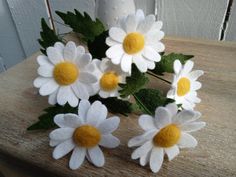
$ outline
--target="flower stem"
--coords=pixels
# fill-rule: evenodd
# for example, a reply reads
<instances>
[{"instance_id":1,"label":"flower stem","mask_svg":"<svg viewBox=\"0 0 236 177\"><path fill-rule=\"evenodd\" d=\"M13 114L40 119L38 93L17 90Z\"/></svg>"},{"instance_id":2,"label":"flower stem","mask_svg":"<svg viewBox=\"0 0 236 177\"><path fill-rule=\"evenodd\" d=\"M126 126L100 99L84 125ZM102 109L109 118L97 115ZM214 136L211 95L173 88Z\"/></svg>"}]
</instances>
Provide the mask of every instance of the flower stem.
<instances>
[{"instance_id":1,"label":"flower stem","mask_svg":"<svg viewBox=\"0 0 236 177\"><path fill-rule=\"evenodd\" d=\"M148 74L161 80L169 84L171 84L171 82L162 78L151 72L147 72L147 74Z\"/></svg>"}]
</instances>

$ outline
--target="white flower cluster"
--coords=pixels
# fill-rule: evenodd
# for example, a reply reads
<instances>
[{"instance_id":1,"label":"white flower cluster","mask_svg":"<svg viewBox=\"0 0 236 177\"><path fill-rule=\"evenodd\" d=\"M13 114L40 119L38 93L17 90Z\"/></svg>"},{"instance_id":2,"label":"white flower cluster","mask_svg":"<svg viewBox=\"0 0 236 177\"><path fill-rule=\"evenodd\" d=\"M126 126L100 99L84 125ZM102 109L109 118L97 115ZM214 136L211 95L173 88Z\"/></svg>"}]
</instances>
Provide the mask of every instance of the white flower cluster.
<instances>
[{"instance_id":1,"label":"white flower cluster","mask_svg":"<svg viewBox=\"0 0 236 177\"><path fill-rule=\"evenodd\" d=\"M144 73L155 68L155 62L159 62L161 58L160 52L164 51L165 47L160 41L165 36L162 30L162 22L156 20L154 15L144 16L143 10L137 10L136 14L131 14L121 20L117 26L109 29L109 35L106 40L106 43L109 47L106 53L107 58L100 59L92 59L91 54L86 52L84 46L78 46L72 41L65 44L58 42L52 47L47 48L46 55L40 55L37 59L39 65L38 72L39 76L34 81L34 86L38 88L41 96L49 96L48 100L50 104L55 104L64 105L67 103L72 107L79 107L78 115L72 114L60 114L55 116L54 121L59 127L59 128L50 133L50 145L54 147L53 157L57 160L73 150L70 160L69 165L71 169L76 169L80 167L84 160L86 158L96 166L100 167L104 165L105 160L102 152L99 146L110 148L116 148L119 144L119 140L111 134L119 126L119 118L115 116L107 119L107 108L101 102L95 101L91 106L88 100L91 96L98 94L101 98L115 97L119 98L119 84L126 83L126 77L131 75L132 69L132 64L136 65L140 72ZM168 92L167 97L175 100L175 103L169 104L165 107L158 107L154 117L147 115L141 115L139 119L140 126L145 132L144 134L131 139L128 144L129 147L140 146L132 153L132 159L140 159L140 164L143 166L149 162L152 172L158 172L162 164L165 153L171 161L178 154L180 148L186 148L195 147L197 143L196 139L188 133L201 129L206 123L196 121L201 114L193 110L195 104L201 101L197 96L197 90L201 88L201 83L197 81L198 77L202 75L203 71L198 70L192 71L194 63L188 60L183 66L177 58L174 64L174 77L171 90ZM179 110L177 106L178 104L182 105L183 110Z\"/></svg>"}]
</instances>

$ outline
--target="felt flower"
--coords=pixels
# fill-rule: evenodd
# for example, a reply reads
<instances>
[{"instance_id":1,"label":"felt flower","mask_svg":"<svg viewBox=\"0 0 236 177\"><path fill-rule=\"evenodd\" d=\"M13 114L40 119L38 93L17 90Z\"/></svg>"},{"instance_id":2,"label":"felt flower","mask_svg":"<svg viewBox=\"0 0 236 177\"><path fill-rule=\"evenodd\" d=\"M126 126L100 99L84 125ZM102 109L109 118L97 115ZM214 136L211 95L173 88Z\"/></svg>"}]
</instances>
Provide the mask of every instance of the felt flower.
<instances>
[{"instance_id":1,"label":"felt flower","mask_svg":"<svg viewBox=\"0 0 236 177\"><path fill-rule=\"evenodd\" d=\"M155 112L155 117L147 115L141 115L139 119L139 124L145 133L139 136L132 138L128 143L128 147L139 146L132 154L132 159L136 159L140 158L140 163L143 167L149 162L151 170L154 172L158 172L163 164L164 154L167 154L169 161L176 157L179 153L179 148L194 148L197 144L197 140L193 136L188 133L192 132L197 131L205 126L205 122L196 121L201 115L201 113L190 110L184 110L178 113L178 109L175 103L171 103L164 107L158 107Z\"/></svg>"},{"instance_id":2,"label":"felt flower","mask_svg":"<svg viewBox=\"0 0 236 177\"><path fill-rule=\"evenodd\" d=\"M97 80L95 76L91 74L89 69L88 69L92 59L91 55L89 53L85 53L84 47L80 46L76 47L75 43L70 41L65 45L57 41L53 47L48 47L46 51L48 56L42 55L38 56L37 60L40 66L38 70L39 77L34 80L34 87L40 88L39 91L40 95L44 96L49 95L49 104L56 104L65 105L67 102L73 107L77 106L79 99L88 99L89 95L88 90L89 84L97 82Z\"/></svg>"},{"instance_id":3,"label":"felt flower","mask_svg":"<svg viewBox=\"0 0 236 177\"><path fill-rule=\"evenodd\" d=\"M135 14L130 14L125 18L121 20L118 27L112 27L109 31L109 36L106 40L106 44L111 47L106 51L106 56L111 59L112 63L117 65L121 65L122 71L131 73L131 66L133 62L141 72L145 72L149 69L155 69L155 62L159 62L162 58L158 52L162 52L165 48L163 44L159 41L164 37L164 32L160 30L162 26L162 21L156 21L154 15L149 15L145 17L142 10L138 10Z\"/></svg>"},{"instance_id":4,"label":"felt flower","mask_svg":"<svg viewBox=\"0 0 236 177\"><path fill-rule=\"evenodd\" d=\"M119 84L124 84L125 82L126 77L128 74L123 72L120 68L119 66L113 64L109 59L105 58L101 61L96 59L94 59L92 63L96 66L93 68L96 68L93 73L97 77L98 81L97 83L93 85L93 87L96 91L95 92L99 94L102 98L115 97L119 97L119 95L120 95L118 91L122 88L119 87Z\"/></svg>"},{"instance_id":5,"label":"felt flower","mask_svg":"<svg viewBox=\"0 0 236 177\"><path fill-rule=\"evenodd\" d=\"M175 100L177 105L178 104L182 104L182 108L191 110L195 107L195 103L199 103L202 101L197 97L197 93L196 91L201 88L201 83L196 80L205 73L201 70L196 70L192 71L193 65L194 67L194 62L190 60L186 62L184 66L183 67L179 60L175 60L174 65L174 71L175 73L172 84L172 87L167 94L167 97Z\"/></svg>"},{"instance_id":6,"label":"felt flower","mask_svg":"<svg viewBox=\"0 0 236 177\"><path fill-rule=\"evenodd\" d=\"M54 121L60 128L57 129L51 132L49 136L50 138L50 146L56 146L53 152L53 158L58 159L64 156L73 150L69 163L69 167L73 170L78 169L82 164L85 158L86 158L97 167L103 166L105 162L103 153L99 146L102 146L108 148L114 148L118 146L120 142L117 138L112 135L111 133L116 130L118 126L120 121L119 117L114 116L107 119L107 108L100 101L95 101L91 106L88 100L81 100L79 106L79 110L78 115L74 114L59 114L54 117Z\"/></svg>"}]
</instances>

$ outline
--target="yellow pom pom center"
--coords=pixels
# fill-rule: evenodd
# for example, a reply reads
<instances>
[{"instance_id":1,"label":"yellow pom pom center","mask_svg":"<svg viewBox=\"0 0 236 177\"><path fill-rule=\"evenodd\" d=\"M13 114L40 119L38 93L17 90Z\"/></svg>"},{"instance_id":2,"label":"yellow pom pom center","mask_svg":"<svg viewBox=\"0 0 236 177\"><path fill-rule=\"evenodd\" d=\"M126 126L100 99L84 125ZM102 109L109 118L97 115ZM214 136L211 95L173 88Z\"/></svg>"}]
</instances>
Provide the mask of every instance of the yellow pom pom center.
<instances>
[{"instance_id":1,"label":"yellow pom pom center","mask_svg":"<svg viewBox=\"0 0 236 177\"><path fill-rule=\"evenodd\" d=\"M153 141L154 145L160 147L169 148L167 147L172 147L174 145L179 141L181 133L180 129L174 124L170 124L163 128L154 136Z\"/></svg>"},{"instance_id":2,"label":"yellow pom pom center","mask_svg":"<svg viewBox=\"0 0 236 177\"><path fill-rule=\"evenodd\" d=\"M83 125L83 126L76 128L75 132L74 130L73 138L74 142L79 146L87 148L90 148L95 146L99 143L101 139L101 135L100 131L96 128L90 125Z\"/></svg>"},{"instance_id":3,"label":"yellow pom pom center","mask_svg":"<svg viewBox=\"0 0 236 177\"><path fill-rule=\"evenodd\" d=\"M125 38L123 42L123 47L126 53L130 54L134 54L140 52L144 47L145 43L145 39L143 35L137 32L133 32L133 33L128 34Z\"/></svg>"},{"instance_id":4,"label":"yellow pom pom center","mask_svg":"<svg viewBox=\"0 0 236 177\"><path fill-rule=\"evenodd\" d=\"M100 80L100 85L103 90L107 91L111 91L117 88L119 83L119 79L120 80L118 75L114 72L107 72L105 73L104 73Z\"/></svg>"},{"instance_id":5,"label":"yellow pom pom center","mask_svg":"<svg viewBox=\"0 0 236 177\"><path fill-rule=\"evenodd\" d=\"M177 95L179 96L183 96L187 94L190 90L190 84L191 84L189 79L184 77L180 79L177 84Z\"/></svg>"},{"instance_id":6,"label":"yellow pom pom center","mask_svg":"<svg viewBox=\"0 0 236 177\"><path fill-rule=\"evenodd\" d=\"M61 62L63 63L58 63L55 67L53 73L54 78L59 85L69 85L75 82L77 79L79 75L79 71L76 65L70 62Z\"/></svg>"}]
</instances>

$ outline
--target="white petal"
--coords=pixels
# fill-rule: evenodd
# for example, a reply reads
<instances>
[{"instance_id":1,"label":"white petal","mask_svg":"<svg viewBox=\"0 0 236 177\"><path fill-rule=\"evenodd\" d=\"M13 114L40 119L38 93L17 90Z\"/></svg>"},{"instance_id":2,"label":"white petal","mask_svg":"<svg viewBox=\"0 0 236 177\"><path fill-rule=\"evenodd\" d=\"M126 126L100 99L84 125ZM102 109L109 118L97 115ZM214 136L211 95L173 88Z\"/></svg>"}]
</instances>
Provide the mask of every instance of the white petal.
<instances>
[{"instance_id":1,"label":"white petal","mask_svg":"<svg viewBox=\"0 0 236 177\"><path fill-rule=\"evenodd\" d=\"M140 164L141 166L145 166L149 161L150 159L151 151L148 152L148 153L140 157Z\"/></svg>"},{"instance_id":2,"label":"white petal","mask_svg":"<svg viewBox=\"0 0 236 177\"><path fill-rule=\"evenodd\" d=\"M166 109L168 109L169 113L170 111L171 117L172 117L177 114L178 110L178 105L177 107L176 103L170 103L164 107L166 107Z\"/></svg>"},{"instance_id":3,"label":"white petal","mask_svg":"<svg viewBox=\"0 0 236 177\"><path fill-rule=\"evenodd\" d=\"M108 111L105 105L101 104L101 102L99 101L95 101L91 106L88 111L87 116L87 120L86 122L90 124L95 126L99 124L104 120L106 119Z\"/></svg>"},{"instance_id":4,"label":"white petal","mask_svg":"<svg viewBox=\"0 0 236 177\"><path fill-rule=\"evenodd\" d=\"M182 65L180 61L177 59L174 61L174 71L176 74L180 74L179 73L182 69Z\"/></svg>"},{"instance_id":5,"label":"white petal","mask_svg":"<svg viewBox=\"0 0 236 177\"><path fill-rule=\"evenodd\" d=\"M109 48L106 52L106 56L109 58L111 58L112 63L115 64L119 64L121 60L121 58L124 53L123 46L119 44L120 45L115 45Z\"/></svg>"},{"instance_id":6,"label":"white petal","mask_svg":"<svg viewBox=\"0 0 236 177\"><path fill-rule=\"evenodd\" d=\"M161 58L160 54L151 47L147 46L146 46L143 52L143 56L149 60L153 61L158 62L162 59Z\"/></svg>"},{"instance_id":7,"label":"white petal","mask_svg":"<svg viewBox=\"0 0 236 177\"><path fill-rule=\"evenodd\" d=\"M142 129L146 131L154 129L156 129L155 125L154 124L154 118L149 115L141 115L139 119L139 124Z\"/></svg>"},{"instance_id":8,"label":"white petal","mask_svg":"<svg viewBox=\"0 0 236 177\"><path fill-rule=\"evenodd\" d=\"M169 98L173 99L175 96L175 89L170 89L172 90L169 90L167 94L167 98Z\"/></svg>"},{"instance_id":9,"label":"white petal","mask_svg":"<svg viewBox=\"0 0 236 177\"><path fill-rule=\"evenodd\" d=\"M191 71L194 65L194 62L190 60L188 60L185 64L183 68L184 73L187 74Z\"/></svg>"},{"instance_id":10,"label":"white petal","mask_svg":"<svg viewBox=\"0 0 236 177\"><path fill-rule=\"evenodd\" d=\"M124 54L121 60L121 67L124 72L130 72L131 70L132 60L132 56L130 55Z\"/></svg>"},{"instance_id":11,"label":"white petal","mask_svg":"<svg viewBox=\"0 0 236 177\"><path fill-rule=\"evenodd\" d=\"M82 69L86 66L92 61L92 57L91 54L87 53L86 54L80 55L77 57L75 61L79 68L80 69Z\"/></svg>"},{"instance_id":12,"label":"white petal","mask_svg":"<svg viewBox=\"0 0 236 177\"><path fill-rule=\"evenodd\" d=\"M139 9L136 11L135 17L136 15L136 19L138 23L145 19L145 16L143 10Z\"/></svg>"},{"instance_id":13,"label":"white petal","mask_svg":"<svg viewBox=\"0 0 236 177\"><path fill-rule=\"evenodd\" d=\"M60 128L56 129L49 134L50 139L57 140L64 140L68 139L72 137L74 132L74 128L70 128L66 127L68 128Z\"/></svg>"},{"instance_id":14,"label":"white petal","mask_svg":"<svg viewBox=\"0 0 236 177\"><path fill-rule=\"evenodd\" d=\"M86 149L81 147L76 147L73 151L73 152L70 159L69 164L70 169L75 170L79 168L82 164L85 158L86 153Z\"/></svg>"},{"instance_id":15,"label":"white petal","mask_svg":"<svg viewBox=\"0 0 236 177\"><path fill-rule=\"evenodd\" d=\"M79 115L68 113L66 114L59 114L54 117L54 121L58 126L63 128L64 127L75 128L79 127L82 123L82 120L77 116Z\"/></svg>"},{"instance_id":16,"label":"white petal","mask_svg":"<svg viewBox=\"0 0 236 177\"><path fill-rule=\"evenodd\" d=\"M120 43L116 41L109 37L107 37L106 40L106 44L109 46L111 46L119 44Z\"/></svg>"},{"instance_id":17,"label":"white petal","mask_svg":"<svg viewBox=\"0 0 236 177\"><path fill-rule=\"evenodd\" d=\"M137 30L143 34L147 33L152 27L155 21L155 16L153 15L149 15L144 19L146 20L141 21L137 29Z\"/></svg>"},{"instance_id":18,"label":"white petal","mask_svg":"<svg viewBox=\"0 0 236 177\"><path fill-rule=\"evenodd\" d=\"M146 38L147 45L148 44L153 44L159 42L164 36L164 32L163 31L155 30L151 30L147 33Z\"/></svg>"},{"instance_id":19,"label":"white petal","mask_svg":"<svg viewBox=\"0 0 236 177\"><path fill-rule=\"evenodd\" d=\"M164 44L160 42L155 42L157 43L151 44L151 48L152 46L156 51L157 52L163 52L165 49L165 45Z\"/></svg>"},{"instance_id":20,"label":"white petal","mask_svg":"<svg viewBox=\"0 0 236 177\"><path fill-rule=\"evenodd\" d=\"M78 81L74 84L70 86L72 87L72 89L77 97L81 99L86 99L86 101L89 97L89 95L87 89L84 84Z\"/></svg>"},{"instance_id":21,"label":"white petal","mask_svg":"<svg viewBox=\"0 0 236 177\"><path fill-rule=\"evenodd\" d=\"M59 86L58 85L54 80L50 80L50 81L43 85L41 87L39 90L40 95L44 96L52 94Z\"/></svg>"},{"instance_id":22,"label":"white petal","mask_svg":"<svg viewBox=\"0 0 236 177\"><path fill-rule=\"evenodd\" d=\"M194 120L195 113L193 112L195 111L188 110L184 110L180 112L175 116L174 115L172 122L180 125L191 121Z\"/></svg>"},{"instance_id":23,"label":"white petal","mask_svg":"<svg viewBox=\"0 0 236 177\"><path fill-rule=\"evenodd\" d=\"M176 145L172 146L174 147L166 148L164 149L166 154L167 154L169 161L170 161L176 157L179 153L180 152L178 146Z\"/></svg>"},{"instance_id":24,"label":"white petal","mask_svg":"<svg viewBox=\"0 0 236 177\"><path fill-rule=\"evenodd\" d=\"M71 41L69 41L66 45L64 49L64 58L65 60L74 61L75 58L77 54L77 49L75 43Z\"/></svg>"},{"instance_id":25,"label":"white petal","mask_svg":"<svg viewBox=\"0 0 236 177\"><path fill-rule=\"evenodd\" d=\"M80 46L77 47L77 53L78 55L82 55L85 54L85 48L84 47L80 45Z\"/></svg>"},{"instance_id":26,"label":"white petal","mask_svg":"<svg viewBox=\"0 0 236 177\"><path fill-rule=\"evenodd\" d=\"M141 135L134 137L128 141L128 147L140 146L141 145L147 141L152 139L158 131L156 130L152 130L148 131Z\"/></svg>"},{"instance_id":27,"label":"white petal","mask_svg":"<svg viewBox=\"0 0 236 177\"><path fill-rule=\"evenodd\" d=\"M53 68L54 70L53 66L47 65L42 65L44 66L40 66L37 71L40 76L48 77L52 77L53 75Z\"/></svg>"},{"instance_id":28,"label":"white petal","mask_svg":"<svg viewBox=\"0 0 236 177\"><path fill-rule=\"evenodd\" d=\"M71 87L70 86L70 91L68 95L67 94L68 98L68 102L71 107L77 107L79 102L79 100L76 96Z\"/></svg>"},{"instance_id":29,"label":"white petal","mask_svg":"<svg viewBox=\"0 0 236 177\"><path fill-rule=\"evenodd\" d=\"M79 75L79 81L87 84L93 84L93 83L97 82L97 78L93 75L88 72L81 72Z\"/></svg>"},{"instance_id":30,"label":"white petal","mask_svg":"<svg viewBox=\"0 0 236 177\"><path fill-rule=\"evenodd\" d=\"M91 106L89 101L87 100L81 100L79 104L79 106L78 110L79 108L78 113L79 117L85 122L87 115L87 113L90 107Z\"/></svg>"},{"instance_id":31,"label":"white petal","mask_svg":"<svg viewBox=\"0 0 236 177\"><path fill-rule=\"evenodd\" d=\"M206 124L205 122L192 122L185 124L181 126L181 130L185 132L192 132L197 131L203 128Z\"/></svg>"},{"instance_id":32,"label":"white petal","mask_svg":"<svg viewBox=\"0 0 236 177\"><path fill-rule=\"evenodd\" d=\"M104 165L105 161L103 153L99 147L97 146L93 147L95 148L88 149L89 156L93 164L98 167L102 167Z\"/></svg>"},{"instance_id":33,"label":"white petal","mask_svg":"<svg viewBox=\"0 0 236 177\"><path fill-rule=\"evenodd\" d=\"M155 124L158 128L162 128L171 123L171 115L168 109L163 107L158 107L155 112L155 118L154 120Z\"/></svg>"},{"instance_id":34,"label":"white petal","mask_svg":"<svg viewBox=\"0 0 236 177\"><path fill-rule=\"evenodd\" d=\"M200 82L196 81L195 81L191 83L191 90L195 90L193 91L198 90L202 87L202 84Z\"/></svg>"},{"instance_id":35,"label":"white petal","mask_svg":"<svg viewBox=\"0 0 236 177\"><path fill-rule=\"evenodd\" d=\"M58 49L58 50L63 52L65 45L61 42L56 42L54 45L54 47Z\"/></svg>"},{"instance_id":36,"label":"white petal","mask_svg":"<svg viewBox=\"0 0 236 177\"><path fill-rule=\"evenodd\" d=\"M120 142L120 140L114 136L110 134L106 135L102 135L101 141L99 142L99 146L100 145L107 148L114 148L118 146L119 146Z\"/></svg>"},{"instance_id":37,"label":"white petal","mask_svg":"<svg viewBox=\"0 0 236 177\"><path fill-rule=\"evenodd\" d=\"M149 141L145 142L142 146L138 148L132 153L131 158L133 159L137 159L146 154L153 148L153 144L152 141Z\"/></svg>"},{"instance_id":38,"label":"white petal","mask_svg":"<svg viewBox=\"0 0 236 177\"><path fill-rule=\"evenodd\" d=\"M121 28L113 27L109 30L109 36L114 40L122 43L126 35L126 34Z\"/></svg>"},{"instance_id":39,"label":"white petal","mask_svg":"<svg viewBox=\"0 0 236 177\"><path fill-rule=\"evenodd\" d=\"M189 78L192 80L196 80L205 73L201 70L196 70L189 73Z\"/></svg>"},{"instance_id":40,"label":"white petal","mask_svg":"<svg viewBox=\"0 0 236 177\"><path fill-rule=\"evenodd\" d=\"M146 60L147 65L148 69L153 70L155 67L156 66L154 61Z\"/></svg>"},{"instance_id":41,"label":"white petal","mask_svg":"<svg viewBox=\"0 0 236 177\"><path fill-rule=\"evenodd\" d=\"M70 152L75 146L72 140L73 139L68 139L70 140L67 140L64 142L60 144L54 149L53 153L53 157L54 159L58 159L64 156Z\"/></svg>"},{"instance_id":42,"label":"white petal","mask_svg":"<svg viewBox=\"0 0 236 177\"><path fill-rule=\"evenodd\" d=\"M191 135L187 133L182 132L181 135L180 139L178 143L179 147L182 148L193 148L197 146L197 140Z\"/></svg>"},{"instance_id":43,"label":"white petal","mask_svg":"<svg viewBox=\"0 0 236 177\"><path fill-rule=\"evenodd\" d=\"M52 47L48 47L46 51L47 53L47 55L49 59L52 63L56 65L57 64L64 61L64 59L62 53L56 48Z\"/></svg>"},{"instance_id":44,"label":"white petal","mask_svg":"<svg viewBox=\"0 0 236 177\"><path fill-rule=\"evenodd\" d=\"M164 156L164 152L163 148L159 148L155 147L156 148L153 148L151 153L150 160L150 167L153 172L156 173L159 171L162 165Z\"/></svg>"},{"instance_id":45,"label":"white petal","mask_svg":"<svg viewBox=\"0 0 236 177\"><path fill-rule=\"evenodd\" d=\"M51 94L49 95L48 99L48 103L52 105L55 105L57 102L57 97L58 89L55 90L57 91L55 91Z\"/></svg>"},{"instance_id":46,"label":"white petal","mask_svg":"<svg viewBox=\"0 0 236 177\"><path fill-rule=\"evenodd\" d=\"M34 80L33 85L37 88L39 88L46 83L51 80L51 78L39 77L38 77Z\"/></svg>"},{"instance_id":47,"label":"white petal","mask_svg":"<svg viewBox=\"0 0 236 177\"><path fill-rule=\"evenodd\" d=\"M39 55L37 58L37 61L40 66L47 65L51 65L52 67L52 63L49 61L47 56L43 55Z\"/></svg>"},{"instance_id":48,"label":"white petal","mask_svg":"<svg viewBox=\"0 0 236 177\"><path fill-rule=\"evenodd\" d=\"M99 96L103 98L107 98L110 97L110 92L105 91L101 90L99 92Z\"/></svg>"},{"instance_id":49,"label":"white petal","mask_svg":"<svg viewBox=\"0 0 236 177\"><path fill-rule=\"evenodd\" d=\"M136 31L137 25L136 18L134 14L131 14L127 16L125 26L126 32L129 33Z\"/></svg>"},{"instance_id":50,"label":"white petal","mask_svg":"<svg viewBox=\"0 0 236 177\"><path fill-rule=\"evenodd\" d=\"M69 86L60 86L57 96L57 100L58 104L63 105L64 105L68 102L68 98L69 96L67 95L72 94L73 94L72 91Z\"/></svg>"},{"instance_id":51,"label":"white petal","mask_svg":"<svg viewBox=\"0 0 236 177\"><path fill-rule=\"evenodd\" d=\"M140 71L140 72L144 72L142 73L147 72L147 61L146 63L147 59L146 61L142 56L138 55L134 56L134 57L133 61L137 67Z\"/></svg>"},{"instance_id":52,"label":"white petal","mask_svg":"<svg viewBox=\"0 0 236 177\"><path fill-rule=\"evenodd\" d=\"M106 119L98 125L98 128L103 135L106 135L111 133L117 129L119 125L120 121L120 118L116 116Z\"/></svg>"},{"instance_id":53,"label":"white petal","mask_svg":"<svg viewBox=\"0 0 236 177\"><path fill-rule=\"evenodd\" d=\"M160 30L162 28L163 24L163 22L161 21L158 21L154 22L154 23L151 30Z\"/></svg>"},{"instance_id":54,"label":"white petal","mask_svg":"<svg viewBox=\"0 0 236 177\"><path fill-rule=\"evenodd\" d=\"M62 140L52 140L52 138L49 142L49 145L52 147L54 147L62 143L64 141Z\"/></svg>"}]
</instances>

